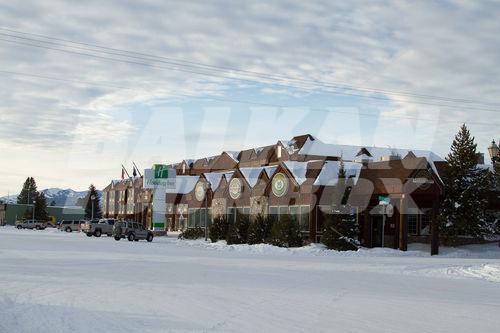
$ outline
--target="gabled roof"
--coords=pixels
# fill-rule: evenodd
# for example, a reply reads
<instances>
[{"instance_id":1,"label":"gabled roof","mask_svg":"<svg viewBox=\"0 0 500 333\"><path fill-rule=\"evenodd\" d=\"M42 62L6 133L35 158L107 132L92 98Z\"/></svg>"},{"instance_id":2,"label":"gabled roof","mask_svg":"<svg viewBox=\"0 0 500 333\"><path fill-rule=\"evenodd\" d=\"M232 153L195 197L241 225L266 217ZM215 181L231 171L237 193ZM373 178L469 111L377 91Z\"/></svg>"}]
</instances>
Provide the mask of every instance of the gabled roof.
<instances>
[{"instance_id":1,"label":"gabled roof","mask_svg":"<svg viewBox=\"0 0 500 333\"><path fill-rule=\"evenodd\" d=\"M241 152L239 156L239 162L242 163L253 161L255 160L266 159L270 156L270 152L274 150L274 145L268 145L270 146L265 146L243 150Z\"/></svg>"},{"instance_id":2,"label":"gabled roof","mask_svg":"<svg viewBox=\"0 0 500 333\"><path fill-rule=\"evenodd\" d=\"M369 192L368 194L393 193L400 191L402 191L401 185L404 185L410 177L420 170L429 170L429 166L433 165L424 157L420 157L418 158L412 158L396 160L376 162L371 162L366 166L362 168L359 177L361 179L369 181L373 186L373 187L360 186L354 187L353 195L367 194L364 192ZM439 175L435 174L435 170L432 170L436 177L439 179Z\"/></svg>"},{"instance_id":3,"label":"gabled roof","mask_svg":"<svg viewBox=\"0 0 500 333\"><path fill-rule=\"evenodd\" d=\"M198 159L193 162L192 169L204 169L209 168L211 164L215 159L221 155L216 155L214 156L206 157Z\"/></svg>"},{"instance_id":4,"label":"gabled roof","mask_svg":"<svg viewBox=\"0 0 500 333\"><path fill-rule=\"evenodd\" d=\"M226 151L222 152L225 153L229 156L236 162L240 161L239 160L238 157L239 159L240 152L238 151Z\"/></svg>"}]
</instances>

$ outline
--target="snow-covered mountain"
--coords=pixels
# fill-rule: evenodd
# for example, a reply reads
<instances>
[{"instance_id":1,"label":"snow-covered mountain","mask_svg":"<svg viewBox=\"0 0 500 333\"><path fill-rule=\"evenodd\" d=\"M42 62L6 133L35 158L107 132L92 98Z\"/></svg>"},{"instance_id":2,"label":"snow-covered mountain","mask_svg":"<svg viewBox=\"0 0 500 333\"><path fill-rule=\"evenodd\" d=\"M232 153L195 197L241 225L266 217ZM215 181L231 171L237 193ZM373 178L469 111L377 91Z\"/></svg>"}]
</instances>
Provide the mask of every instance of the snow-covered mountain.
<instances>
[{"instance_id":1,"label":"snow-covered mountain","mask_svg":"<svg viewBox=\"0 0 500 333\"><path fill-rule=\"evenodd\" d=\"M86 195L88 191L75 191L71 189L50 188L42 190L46 197L47 205L49 205L54 201L56 206L81 206L83 202L83 199ZM8 203L17 203L17 194L6 197L0 197L0 201ZM102 195L100 191L98 193Z\"/></svg>"}]
</instances>

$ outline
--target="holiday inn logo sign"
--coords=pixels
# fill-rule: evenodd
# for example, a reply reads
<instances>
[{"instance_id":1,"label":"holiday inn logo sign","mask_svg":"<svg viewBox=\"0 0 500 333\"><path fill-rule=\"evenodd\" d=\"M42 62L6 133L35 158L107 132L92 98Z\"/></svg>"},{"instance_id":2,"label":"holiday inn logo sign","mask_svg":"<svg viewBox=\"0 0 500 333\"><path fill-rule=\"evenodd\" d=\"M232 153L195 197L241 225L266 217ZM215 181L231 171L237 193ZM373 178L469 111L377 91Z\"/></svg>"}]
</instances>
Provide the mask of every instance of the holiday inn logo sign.
<instances>
[{"instance_id":1,"label":"holiday inn logo sign","mask_svg":"<svg viewBox=\"0 0 500 333\"><path fill-rule=\"evenodd\" d=\"M167 166L162 164L154 164L153 166L154 174L154 178L157 179L168 179L169 177L169 171Z\"/></svg>"},{"instance_id":2,"label":"holiday inn logo sign","mask_svg":"<svg viewBox=\"0 0 500 333\"><path fill-rule=\"evenodd\" d=\"M161 187L170 189L174 189L175 187L176 173L174 168L170 168L166 165L160 164L154 164L152 168L144 170L144 179L143 184L144 188L151 189Z\"/></svg>"}]
</instances>

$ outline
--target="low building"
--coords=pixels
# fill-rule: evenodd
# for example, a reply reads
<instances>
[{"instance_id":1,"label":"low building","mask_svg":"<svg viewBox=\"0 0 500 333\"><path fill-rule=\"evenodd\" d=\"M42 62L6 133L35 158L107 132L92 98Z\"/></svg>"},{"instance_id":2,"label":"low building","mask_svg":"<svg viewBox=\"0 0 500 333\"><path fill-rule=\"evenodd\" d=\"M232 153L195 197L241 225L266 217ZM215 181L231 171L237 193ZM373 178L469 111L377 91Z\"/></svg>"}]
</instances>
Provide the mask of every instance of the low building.
<instances>
[{"instance_id":1,"label":"low building","mask_svg":"<svg viewBox=\"0 0 500 333\"><path fill-rule=\"evenodd\" d=\"M10 203L6 204L0 204L0 225L14 225L17 220L21 220L25 216L26 212L32 212L32 205L20 204L15 204ZM47 212L54 222L59 222L63 220L79 220L84 219L85 213L84 209L80 207L65 207L47 206Z\"/></svg>"},{"instance_id":2,"label":"low building","mask_svg":"<svg viewBox=\"0 0 500 333\"><path fill-rule=\"evenodd\" d=\"M361 232L360 242L367 247L384 246L405 249L409 241L431 242L432 238L433 222L442 191L442 183L439 171L445 161L431 151L328 144L310 135L301 135L288 140L279 140L273 145L233 152L225 151L219 155L195 160L186 160L169 166L176 170L177 178L176 189L167 190L165 195L166 209L165 216L166 226L171 230L181 230L192 227L203 226L217 216L224 215L233 222L239 214L248 214L252 218L259 214L275 219L286 213L300 225L304 238L311 242L320 242L323 222L332 211L339 169L344 166L348 183L342 204L352 208L351 212L358 220ZM104 214L110 217L134 219L143 222L146 227L151 227L151 192L142 189L142 180L136 178L128 180L114 181L104 189Z\"/></svg>"}]
</instances>

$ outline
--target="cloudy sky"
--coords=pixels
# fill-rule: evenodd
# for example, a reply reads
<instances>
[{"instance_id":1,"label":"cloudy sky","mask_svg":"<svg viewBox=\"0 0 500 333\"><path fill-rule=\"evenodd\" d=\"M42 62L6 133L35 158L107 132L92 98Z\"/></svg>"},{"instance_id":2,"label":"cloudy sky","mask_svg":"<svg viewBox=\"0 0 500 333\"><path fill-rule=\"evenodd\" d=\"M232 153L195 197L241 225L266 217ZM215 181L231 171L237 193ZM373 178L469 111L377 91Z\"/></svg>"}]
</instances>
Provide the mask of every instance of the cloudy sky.
<instances>
[{"instance_id":1,"label":"cloudy sky","mask_svg":"<svg viewBox=\"0 0 500 333\"><path fill-rule=\"evenodd\" d=\"M53 187L84 189L91 183L103 188L111 178L120 178L120 164L130 166L133 160L143 169L155 162L169 162L216 154L223 150L234 150L268 144L308 132L327 142L426 149L445 156L460 124L466 121L483 153L492 138L498 138L500 103L500 6L498 2L480 1L283 1L127 1L26 1L0 1L0 142L1 160L0 196L18 192L26 176L35 176L40 188Z\"/></svg>"}]
</instances>

